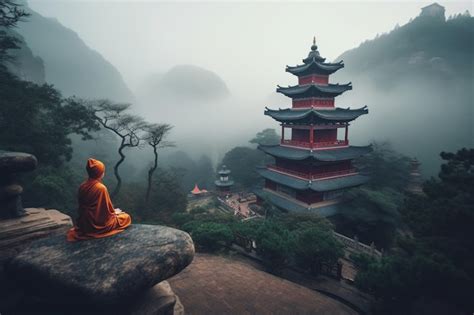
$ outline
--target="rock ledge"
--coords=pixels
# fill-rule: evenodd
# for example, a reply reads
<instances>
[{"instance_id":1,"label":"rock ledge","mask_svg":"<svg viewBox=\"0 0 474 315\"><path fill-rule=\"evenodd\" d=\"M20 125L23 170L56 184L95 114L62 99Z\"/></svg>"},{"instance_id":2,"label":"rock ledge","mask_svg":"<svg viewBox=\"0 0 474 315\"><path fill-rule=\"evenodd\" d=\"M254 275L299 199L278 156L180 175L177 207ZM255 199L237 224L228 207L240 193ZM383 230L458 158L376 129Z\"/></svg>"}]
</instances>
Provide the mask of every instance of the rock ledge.
<instances>
[{"instance_id":1,"label":"rock ledge","mask_svg":"<svg viewBox=\"0 0 474 315\"><path fill-rule=\"evenodd\" d=\"M141 225L134 224L123 232L107 238L90 240L71 243L67 241L65 235L57 236L32 242L30 246L9 262L7 266L8 274L32 294L45 298L55 303L103 305L102 306L125 304L131 298L135 298L158 283L176 274L190 264L194 255L194 246L191 238L186 232L163 226Z\"/></svg>"}]
</instances>

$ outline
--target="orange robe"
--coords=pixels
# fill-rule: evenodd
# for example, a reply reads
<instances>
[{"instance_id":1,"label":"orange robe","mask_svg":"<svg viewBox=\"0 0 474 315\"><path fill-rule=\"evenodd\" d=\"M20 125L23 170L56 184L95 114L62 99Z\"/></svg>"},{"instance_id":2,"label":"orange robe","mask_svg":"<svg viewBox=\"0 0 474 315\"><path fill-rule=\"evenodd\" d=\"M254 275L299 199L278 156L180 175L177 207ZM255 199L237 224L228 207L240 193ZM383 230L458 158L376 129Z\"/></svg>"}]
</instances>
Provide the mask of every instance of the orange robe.
<instances>
[{"instance_id":1,"label":"orange robe","mask_svg":"<svg viewBox=\"0 0 474 315\"><path fill-rule=\"evenodd\" d=\"M80 185L78 196L79 206L78 210L79 214L75 227L69 230L67 234L67 241L73 241L106 237L116 234L122 231L131 224L131 218L127 213L123 213L116 214L108 192L106 186L98 179L90 178Z\"/></svg>"}]
</instances>

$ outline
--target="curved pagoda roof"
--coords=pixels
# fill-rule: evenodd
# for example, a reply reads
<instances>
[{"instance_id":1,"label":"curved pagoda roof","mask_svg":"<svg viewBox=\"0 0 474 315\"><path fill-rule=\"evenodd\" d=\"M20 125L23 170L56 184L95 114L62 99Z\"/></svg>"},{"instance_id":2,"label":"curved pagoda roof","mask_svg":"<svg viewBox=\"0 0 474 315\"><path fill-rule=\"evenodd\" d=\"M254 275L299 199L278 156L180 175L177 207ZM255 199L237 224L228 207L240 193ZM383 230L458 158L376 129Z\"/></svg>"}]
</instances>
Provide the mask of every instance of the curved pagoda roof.
<instances>
[{"instance_id":1,"label":"curved pagoda roof","mask_svg":"<svg viewBox=\"0 0 474 315\"><path fill-rule=\"evenodd\" d=\"M225 166L227 165L223 165L221 169L218 172L219 175L228 175L232 172Z\"/></svg>"},{"instance_id":2,"label":"curved pagoda roof","mask_svg":"<svg viewBox=\"0 0 474 315\"><path fill-rule=\"evenodd\" d=\"M357 174L340 177L317 180L309 180L297 178L293 176L284 174L270 170L266 168L260 168L256 170L262 177L282 185L298 190L308 190L308 189L319 192L326 192L346 188L355 187L364 184L369 180L368 176Z\"/></svg>"},{"instance_id":3,"label":"curved pagoda roof","mask_svg":"<svg viewBox=\"0 0 474 315\"><path fill-rule=\"evenodd\" d=\"M293 202L283 197L276 194L259 189L254 191L255 194L261 198L282 209L289 212L306 212L315 213L321 216L326 217L334 215L338 212L338 204L332 204L323 206L315 207L306 207L301 204Z\"/></svg>"},{"instance_id":4,"label":"curved pagoda roof","mask_svg":"<svg viewBox=\"0 0 474 315\"><path fill-rule=\"evenodd\" d=\"M302 60L305 64L310 62L314 60L321 62L323 62L327 59L322 57L321 57L316 44L316 39L314 35L313 39L313 43L311 47L311 51L309 53L307 57Z\"/></svg>"},{"instance_id":5,"label":"curved pagoda roof","mask_svg":"<svg viewBox=\"0 0 474 315\"><path fill-rule=\"evenodd\" d=\"M286 71L291 73L297 76L303 76L313 74L320 74L327 75L331 74L344 67L343 61L336 63L325 63L326 58L321 57L317 47L315 38L313 38L313 45L311 46L311 50L306 58L302 59L304 64L295 66L287 66Z\"/></svg>"},{"instance_id":6,"label":"curved pagoda roof","mask_svg":"<svg viewBox=\"0 0 474 315\"><path fill-rule=\"evenodd\" d=\"M257 148L272 156L282 158L293 160L303 160L311 158L320 161L329 162L353 159L359 157L372 151L372 146L352 146L334 149L314 150L302 149L276 145L259 145Z\"/></svg>"},{"instance_id":7,"label":"curved pagoda roof","mask_svg":"<svg viewBox=\"0 0 474 315\"><path fill-rule=\"evenodd\" d=\"M334 97L339 95L348 90L352 89L351 83L343 84L342 85L338 84L318 85L319 84L299 85L294 86L282 87L278 86L276 90L277 92L289 97L294 98L322 97Z\"/></svg>"},{"instance_id":8,"label":"curved pagoda roof","mask_svg":"<svg viewBox=\"0 0 474 315\"><path fill-rule=\"evenodd\" d=\"M216 186L221 187L229 187L233 185L234 185L234 181L232 180L225 181L217 180L214 182Z\"/></svg>"},{"instance_id":9,"label":"curved pagoda roof","mask_svg":"<svg viewBox=\"0 0 474 315\"><path fill-rule=\"evenodd\" d=\"M354 120L360 116L368 113L367 105L361 108L355 109L346 108L348 109L339 108L331 109L317 109L313 108L301 109L284 109L274 110L267 108L263 114L267 115L280 122L303 123L340 122L348 122Z\"/></svg>"},{"instance_id":10,"label":"curved pagoda roof","mask_svg":"<svg viewBox=\"0 0 474 315\"><path fill-rule=\"evenodd\" d=\"M344 67L343 61L336 63L324 63L316 61L314 58L312 61L306 64L293 66L286 66L286 71L293 74L297 76L304 76L313 74L317 74L328 75L333 73Z\"/></svg>"}]
</instances>

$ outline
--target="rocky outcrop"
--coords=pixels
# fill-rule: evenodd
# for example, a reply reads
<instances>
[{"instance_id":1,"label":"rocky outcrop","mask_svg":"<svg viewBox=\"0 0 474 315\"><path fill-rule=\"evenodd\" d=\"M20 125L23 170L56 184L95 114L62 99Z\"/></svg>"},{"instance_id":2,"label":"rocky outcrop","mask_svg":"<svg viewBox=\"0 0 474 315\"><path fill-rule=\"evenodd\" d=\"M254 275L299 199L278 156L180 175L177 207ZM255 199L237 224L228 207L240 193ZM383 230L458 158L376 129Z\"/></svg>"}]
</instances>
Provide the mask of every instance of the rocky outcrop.
<instances>
[{"instance_id":1,"label":"rocky outcrop","mask_svg":"<svg viewBox=\"0 0 474 315\"><path fill-rule=\"evenodd\" d=\"M37 165L37 161L36 157L30 154L19 152L0 151L0 219L5 219L19 217L26 214L21 201L21 193L23 192L23 188L18 184L15 177L16 173L23 172L28 172L34 170Z\"/></svg>"},{"instance_id":2,"label":"rocky outcrop","mask_svg":"<svg viewBox=\"0 0 474 315\"><path fill-rule=\"evenodd\" d=\"M73 225L70 217L54 209L48 210L40 208L26 208L23 216L15 218L0 220L0 313L12 307L17 303L23 294L23 290L16 285L16 279L12 278L8 279L4 267L5 263L20 252L29 246L32 241L53 235L65 235L66 231Z\"/></svg>"},{"instance_id":3,"label":"rocky outcrop","mask_svg":"<svg viewBox=\"0 0 474 315\"><path fill-rule=\"evenodd\" d=\"M27 291L27 295L39 298L43 304L53 304L57 307L65 306L79 310L89 311L112 310L119 312L133 308L138 298L145 294L157 284L181 271L192 261L194 254L194 247L191 237L186 233L169 227L145 225L133 225L122 233L109 237L71 243L62 235L36 241L7 264L8 274Z\"/></svg>"}]
</instances>

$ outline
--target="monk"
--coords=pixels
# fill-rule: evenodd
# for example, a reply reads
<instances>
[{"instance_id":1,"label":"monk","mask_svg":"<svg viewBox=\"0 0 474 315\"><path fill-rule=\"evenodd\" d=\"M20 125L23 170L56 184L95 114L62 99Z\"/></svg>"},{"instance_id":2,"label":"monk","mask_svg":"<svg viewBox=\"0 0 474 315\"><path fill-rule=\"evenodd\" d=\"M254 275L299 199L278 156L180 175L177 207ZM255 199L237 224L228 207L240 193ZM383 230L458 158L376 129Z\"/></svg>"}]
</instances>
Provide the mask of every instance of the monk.
<instances>
[{"instance_id":1,"label":"monk","mask_svg":"<svg viewBox=\"0 0 474 315\"><path fill-rule=\"evenodd\" d=\"M131 216L119 209L115 209L111 201L107 188L102 182L105 172L105 166L101 161L90 158L87 162L86 168L89 178L79 186L78 199L79 205L78 209L79 215L75 226L67 232L67 241L74 241L99 238L110 236L121 232L127 228L131 223Z\"/></svg>"}]
</instances>

